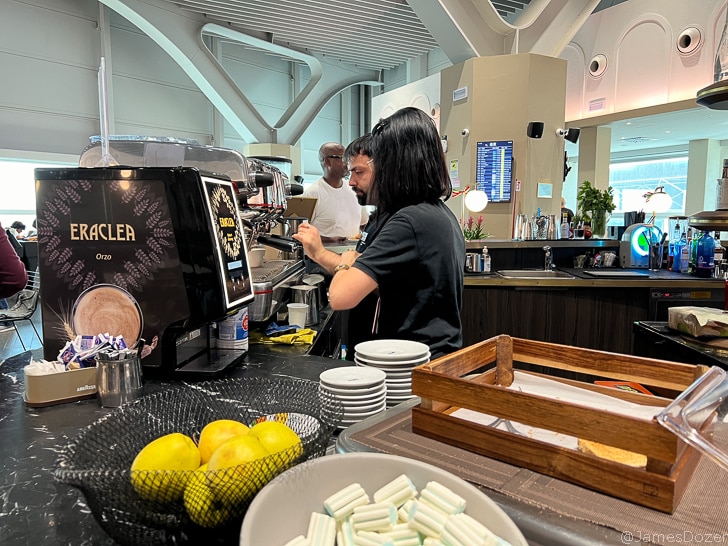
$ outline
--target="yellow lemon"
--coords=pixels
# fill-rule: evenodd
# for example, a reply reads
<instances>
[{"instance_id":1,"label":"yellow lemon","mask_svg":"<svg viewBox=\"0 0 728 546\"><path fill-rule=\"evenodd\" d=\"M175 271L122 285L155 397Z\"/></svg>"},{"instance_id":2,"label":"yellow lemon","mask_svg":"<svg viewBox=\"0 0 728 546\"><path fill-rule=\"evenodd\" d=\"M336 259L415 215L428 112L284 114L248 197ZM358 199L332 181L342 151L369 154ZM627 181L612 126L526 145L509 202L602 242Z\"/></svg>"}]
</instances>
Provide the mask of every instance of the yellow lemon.
<instances>
[{"instance_id":1,"label":"yellow lemon","mask_svg":"<svg viewBox=\"0 0 728 546\"><path fill-rule=\"evenodd\" d=\"M222 444L213 454L208 464L208 484L218 500L230 504L235 504L249 500L272 476L267 464L262 460L269 455L269 451L253 436L248 434L233 437Z\"/></svg>"},{"instance_id":2,"label":"yellow lemon","mask_svg":"<svg viewBox=\"0 0 728 546\"><path fill-rule=\"evenodd\" d=\"M227 506L216 501L214 495L207 482L206 476L207 468L207 464L204 464L192 474L184 491L183 499L185 508L190 518L194 523L203 527L210 528L225 524L235 516L235 512Z\"/></svg>"},{"instance_id":3,"label":"yellow lemon","mask_svg":"<svg viewBox=\"0 0 728 546\"><path fill-rule=\"evenodd\" d=\"M145 446L137 455L131 465L131 482L137 493L145 499L166 502L177 500L182 496L190 473L179 471L191 471L197 469L200 465L200 454L198 448L190 437L180 433L172 433L156 439Z\"/></svg>"},{"instance_id":4,"label":"yellow lemon","mask_svg":"<svg viewBox=\"0 0 728 546\"><path fill-rule=\"evenodd\" d=\"M241 422L225 419L211 421L201 431L198 445L202 463L207 463L216 449L227 440L235 436L245 434L249 431L249 427Z\"/></svg>"},{"instance_id":5,"label":"yellow lemon","mask_svg":"<svg viewBox=\"0 0 728 546\"><path fill-rule=\"evenodd\" d=\"M283 423L276 421L264 421L255 424L250 430L248 435L256 437L265 448L271 453L278 453L282 451L287 451L281 462L284 465L288 465L303 453L303 448L301 440L295 432L289 427Z\"/></svg>"}]
</instances>

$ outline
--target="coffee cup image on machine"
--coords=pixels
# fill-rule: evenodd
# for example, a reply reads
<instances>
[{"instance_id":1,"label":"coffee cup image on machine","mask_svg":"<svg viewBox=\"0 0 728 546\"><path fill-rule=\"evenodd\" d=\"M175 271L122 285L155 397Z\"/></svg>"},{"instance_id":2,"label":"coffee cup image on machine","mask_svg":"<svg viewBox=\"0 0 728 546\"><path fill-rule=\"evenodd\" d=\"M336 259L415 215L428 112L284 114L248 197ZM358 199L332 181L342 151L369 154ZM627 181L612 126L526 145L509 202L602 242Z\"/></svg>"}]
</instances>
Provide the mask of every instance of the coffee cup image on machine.
<instances>
[{"instance_id":1,"label":"coffee cup image on machine","mask_svg":"<svg viewBox=\"0 0 728 546\"><path fill-rule=\"evenodd\" d=\"M662 232L660 228L651 224L638 223L630 226L625 230L620 243L620 264L622 268L650 268L650 250L651 246L660 245L662 238Z\"/></svg>"}]
</instances>

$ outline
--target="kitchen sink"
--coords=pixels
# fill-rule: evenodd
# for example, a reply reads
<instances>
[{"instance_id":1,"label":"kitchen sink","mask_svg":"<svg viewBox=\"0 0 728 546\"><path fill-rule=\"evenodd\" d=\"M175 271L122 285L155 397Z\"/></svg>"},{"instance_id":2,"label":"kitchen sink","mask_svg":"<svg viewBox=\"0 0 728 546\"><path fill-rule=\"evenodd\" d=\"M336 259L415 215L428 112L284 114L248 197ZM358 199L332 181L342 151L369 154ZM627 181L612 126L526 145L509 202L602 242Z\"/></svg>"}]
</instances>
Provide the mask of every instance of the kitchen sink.
<instances>
[{"instance_id":1,"label":"kitchen sink","mask_svg":"<svg viewBox=\"0 0 728 546\"><path fill-rule=\"evenodd\" d=\"M557 278L566 279L571 279L576 278L572 275L563 271L553 270L528 270L524 269L522 270L518 269L516 270L501 270L497 271L498 275L504 278L513 279L553 279Z\"/></svg>"}]
</instances>

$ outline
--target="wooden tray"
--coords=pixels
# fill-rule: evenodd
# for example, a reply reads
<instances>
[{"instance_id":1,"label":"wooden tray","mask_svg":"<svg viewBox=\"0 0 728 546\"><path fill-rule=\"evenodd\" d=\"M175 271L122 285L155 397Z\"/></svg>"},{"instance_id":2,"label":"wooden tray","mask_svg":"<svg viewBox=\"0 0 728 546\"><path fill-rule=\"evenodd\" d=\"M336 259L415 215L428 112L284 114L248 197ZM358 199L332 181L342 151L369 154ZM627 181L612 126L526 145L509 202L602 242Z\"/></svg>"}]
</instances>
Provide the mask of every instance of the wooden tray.
<instances>
[{"instance_id":1,"label":"wooden tray","mask_svg":"<svg viewBox=\"0 0 728 546\"><path fill-rule=\"evenodd\" d=\"M605 379L637 382L653 392L668 393L673 397L683 391L708 369L704 366L696 366L516 338L500 335L415 368L412 372L412 392L421 398L421 405L412 409L412 428L415 433L512 464L520 466L632 502L668 513L675 510L699 460L700 454L654 420L650 421L506 388L513 382L513 370L524 364L569 371ZM523 424L647 455L646 468L637 468L453 416L453 412L461 407ZM650 396L563 378L541 375L550 379L639 404L667 406L672 398ZM464 378L478 371L483 372L473 378Z\"/></svg>"}]
</instances>

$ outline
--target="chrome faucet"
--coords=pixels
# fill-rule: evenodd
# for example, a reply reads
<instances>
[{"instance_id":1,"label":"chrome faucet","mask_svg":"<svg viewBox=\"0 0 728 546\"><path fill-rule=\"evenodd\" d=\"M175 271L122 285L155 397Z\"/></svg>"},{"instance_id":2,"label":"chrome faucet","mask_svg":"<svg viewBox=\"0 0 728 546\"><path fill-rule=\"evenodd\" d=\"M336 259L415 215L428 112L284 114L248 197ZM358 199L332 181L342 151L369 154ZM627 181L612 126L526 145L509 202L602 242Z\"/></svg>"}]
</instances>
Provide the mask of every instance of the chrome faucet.
<instances>
[{"instance_id":1,"label":"chrome faucet","mask_svg":"<svg viewBox=\"0 0 728 546\"><path fill-rule=\"evenodd\" d=\"M552 248L547 245L542 248L545 253L545 257L544 270L547 271L553 271L553 261Z\"/></svg>"}]
</instances>

